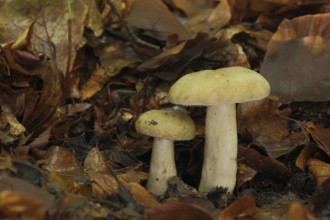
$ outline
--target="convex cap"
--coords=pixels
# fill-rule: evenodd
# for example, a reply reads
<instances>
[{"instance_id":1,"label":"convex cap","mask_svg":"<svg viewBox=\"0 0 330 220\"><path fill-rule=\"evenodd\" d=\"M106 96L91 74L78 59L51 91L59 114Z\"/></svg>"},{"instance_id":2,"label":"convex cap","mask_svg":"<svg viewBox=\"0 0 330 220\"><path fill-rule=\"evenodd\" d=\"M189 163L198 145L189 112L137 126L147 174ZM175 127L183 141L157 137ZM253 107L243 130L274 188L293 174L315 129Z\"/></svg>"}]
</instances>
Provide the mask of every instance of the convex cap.
<instances>
[{"instance_id":1,"label":"convex cap","mask_svg":"<svg viewBox=\"0 0 330 220\"><path fill-rule=\"evenodd\" d=\"M179 79L170 89L168 97L171 103L186 105L218 105L224 103L238 103L262 99L263 98L268 96L270 92L270 86L263 76L256 72L242 67L227 67L215 70L205 70L188 74Z\"/></svg>"},{"instance_id":2,"label":"convex cap","mask_svg":"<svg viewBox=\"0 0 330 220\"><path fill-rule=\"evenodd\" d=\"M159 110L151 110L144 113L140 115L135 124L136 131L142 134L150 136L155 137L171 140L189 140L195 137L196 130L195 125L192 119L185 113L177 110L169 109L163 109Z\"/></svg>"}]
</instances>

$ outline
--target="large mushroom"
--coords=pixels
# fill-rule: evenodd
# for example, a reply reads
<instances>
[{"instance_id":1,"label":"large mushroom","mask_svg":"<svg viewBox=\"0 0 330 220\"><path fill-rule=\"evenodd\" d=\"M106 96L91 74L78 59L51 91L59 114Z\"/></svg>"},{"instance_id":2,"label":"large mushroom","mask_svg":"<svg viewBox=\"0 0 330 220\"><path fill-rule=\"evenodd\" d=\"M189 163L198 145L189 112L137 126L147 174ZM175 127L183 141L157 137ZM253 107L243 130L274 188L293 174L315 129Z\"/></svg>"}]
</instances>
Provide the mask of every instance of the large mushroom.
<instances>
[{"instance_id":1,"label":"large mushroom","mask_svg":"<svg viewBox=\"0 0 330 220\"><path fill-rule=\"evenodd\" d=\"M140 115L135 124L136 131L142 134L154 137L150 164L149 175L147 185L147 189L154 194L159 196L164 194L167 188L167 182L169 178L177 175L177 174L174 156L174 140L189 140L194 138L196 132L195 125L192 119L184 112L172 109L163 109L159 110L150 110Z\"/></svg>"},{"instance_id":2,"label":"large mushroom","mask_svg":"<svg viewBox=\"0 0 330 220\"><path fill-rule=\"evenodd\" d=\"M257 72L241 67L228 67L215 70L205 70L188 74L179 79L170 89L169 94L169 100L173 103L183 105L207 106L205 126L205 138L204 159L200 185L199 186L199 193L209 192L213 187L220 186L226 188L232 193L236 183L237 161L237 136L236 113L236 103L241 103L261 99L269 95L270 91L269 83Z\"/></svg>"}]
</instances>

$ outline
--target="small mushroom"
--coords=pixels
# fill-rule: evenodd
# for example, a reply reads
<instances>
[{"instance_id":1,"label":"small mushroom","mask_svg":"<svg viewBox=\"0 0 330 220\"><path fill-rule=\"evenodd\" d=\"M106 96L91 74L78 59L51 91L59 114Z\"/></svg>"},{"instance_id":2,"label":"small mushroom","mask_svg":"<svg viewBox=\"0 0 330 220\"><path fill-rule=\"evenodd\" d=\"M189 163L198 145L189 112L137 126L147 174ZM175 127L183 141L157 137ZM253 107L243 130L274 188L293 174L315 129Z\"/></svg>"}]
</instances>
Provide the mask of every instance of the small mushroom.
<instances>
[{"instance_id":1,"label":"small mushroom","mask_svg":"<svg viewBox=\"0 0 330 220\"><path fill-rule=\"evenodd\" d=\"M188 74L179 79L170 89L169 94L169 99L172 103L184 105L192 105L207 106L205 126L205 138L204 159L200 185L199 186L199 193L209 192L214 187L219 186L227 188L229 192L232 192L235 186L236 180L237 165L236 161L237 155L237 136L236 113L236 103L241 103L261 99L269 95L270 91L270 87L268 83L261 75L254 71L240 67L229 67L216 70L206 70Z\"/></svg>"},{"instance_id":2,"label":"small mushroom","mask_svg":"<svg viewBox=\"0 0 330 220\"><path fill-rule=\"evenodd\" d=\"M169 178L177 175L176 167L174 157L174 140L190 140L194 138L196 132L193 120L185 113L181 111L170 109L164 109L160 110L151 110L140 115L135 124L136 131L142 134L154 137L153 146L151 157L148 181L147 184L147 189L155 195L163 195L167 188L167 182Z\"/></svg>"}]
</instances>

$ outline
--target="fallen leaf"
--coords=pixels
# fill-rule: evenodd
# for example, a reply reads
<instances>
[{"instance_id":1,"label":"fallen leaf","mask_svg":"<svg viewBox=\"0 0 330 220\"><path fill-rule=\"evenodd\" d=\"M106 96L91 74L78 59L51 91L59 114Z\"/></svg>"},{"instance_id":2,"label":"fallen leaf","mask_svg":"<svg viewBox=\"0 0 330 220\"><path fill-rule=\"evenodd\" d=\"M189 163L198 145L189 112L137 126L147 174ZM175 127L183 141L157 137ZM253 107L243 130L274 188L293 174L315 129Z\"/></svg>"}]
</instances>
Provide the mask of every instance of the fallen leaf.
<instances>
[{"instance_id":1,"label":"fallen leaf","mask_svg":"<svg viewBox=\"0 0 330 220\"><path fill-rule=\"evenodd\" d=\"M245 183L251 180L257 173L258 172L245 164L238 161L237 168L237 175L236 184L236 188L238 188L244 184Z\"/></svg>"},{"instance_id":2,"label":"fallen leaf","mask_svg":"<svg viewBox=\"0 0 330 220\"><path fill-rule=\"evenodd\" d=\"M330 193L330 178L328 178L328 179L324 181L318 190L317 190L312 198L313 212L317 217L324 217L327 219L329 218L330 214L330 199L329 201Z\"/></svg>"},{"instance_id":3,"label":"fallen leaf","mask_svg":"<svg viewBox=\"0 0 330 220\"><path fill-rule=\"evenodd\" d=\"M277 178L285 181L289 179L292 175L291 171L287 168L284 164L277 160L267 156L264 156L257 152L255 149L242 146L238 146L238 157L243 159L242 160L242 161L252 168L259 172L264 173L275 178Z\"/></svg>"},{"instance_id":4,"label":"fallen leaf","mask_svg":"<svg viewBox=\"0 0 330 220\"><path fill-rule=\"evenodd\" d=\"M85 101L85 100L90 98L98 92L103 88L103 86L107 84L110 78L105 72L103 68L99 66L98 66L96 70L93 71L90 78L82 85L80 93L80 97L81 101Z\"/></svg>"},{"instance_id":5,"label":"fallen leaf","mask_svg":"<svg viewBox=\"0 0 330 220\"><path fill-rule=\"evenodd\" d=\"M306 146L302 149L302 150L298 156L296 160L295 165L302 170L305 171L306 165L307 167L307 162L313 155L317 150L317 146L316 148L315 144L310 144Z\"/></svg>"},{"instance_id":6,"label":"fallen leaf","mask_svg":"<svg viewBox=\"0 0 330 220\"><path fill-rule=\"evenodd\" d=\"M309 217L305 207L301 204L298 202L294 202L290 205L288 213L286 215L285 220L298 220L296 219L303 220L311 220L313 219Z\"/></svg>"},{"instance_id":7,"label":"fallen leaf","mask_svg":"<svg viewBox=\"0 0 330 220\"><path fill-rule=\"evenodd\" d=\"M126 190L131 194L138 204L139 204L145 208L151 208L159 206L160 204L154 197L154 196L149 193L146 189L139 184L135 182L128 182L123 184Z\"/></svg>"},{"instance_id":8,"label":"fallen leaf","mask_svg":"<svg viewBox=\"0 0 330 220\"><path fill-rule=\"evenodd\" d=\"M314 158L310 158L307 162L307 166L310 173L311 172L315 179L317 184L317 188L318 188L322 185L324 181L330 177L330 164Z\"/></svg>"},{"instance_id":9,"label":"fallen leaf","mask_svg":"<svg viewBox=\"0 0 330 220\"><path fill-rule=\"evenodd\" d=\"M50 58L54 58L55 54L53 45L55 46L56 54L56 59L57 65L62 72L66 72L68 56L70 56L73 61L76 55L76 50L82 45L83 39L84 22L88 11L87 2L78 0L71 1L72 21L72 27L71 34L72 48L76 49L68 53L68 20L69 18L67 9L69 4L66 0L54 1L49 0L45 1L35 0L18 1L6 1L0 9L0 27L3 31L0 34L0 42L10 42L14 41L34 22L32 42L36 51L45 55ZM17 25L10 25L14 23Z\"/></svg>"},{"instance_id":10,"label":"fallen leaf","mask_svg":"<svg viewBox=\"0 0 330 220\"><path fill-rule=\"evenodd\" d=\"M95 147L91 150L90 150L85 159L83 167L86 171L92 171L102 173L108 173L109 171L108 164L105 159L98 147Z\"/></svg>"},{"instance_id":11,"label":"fallen leaf","mask_svg":"<svg viewBox=\"0 0 330 220\"><path fill-rule=\"evenodd\" d=\"M241 218L253 215L254 214L259 211L259 209L256 205L254 197L250 195L239 198L239 199L236 200L223 210L220 215L219 220L229 220L237 218Z\"/></svg>"},{"instance_id":12,"label":"fallen leaf","mask_svg":"<svg viewBox=\"0 0 330 220\"><path fill-rule=\"evenodd\" d=\"M51 146L46 152L42 160L38 162L42 164L42 168L45 169L50 172L55 172L58 176L62 177L64 181L69 185L67 186L71 185L74 180L79 178L84 179L84 175L83 171L78 162L74 154L65 148L58 146Z\"/></svg>"},{"instance_id":13,"label":"fallen leaf","mask_svg":"<svg viewBox=\"0 0 330 220\"><path fill-rule=\"evenodd\" d=\"M304 129L305 127L306 131L310 133L314 141L316 142L318 147L322 150L329 156L330 156L330 129L328 128L324 128L317 126L312 122L306 122L308 123L304 124Z\"/></svg>"},{"instance_id":14,"label":"fallen leaf","mask_svg":"<svg viewBox=\"0 0 330 220\"><path fill-rule=\"evenodd\" d=\"M41 201L36 198L32 196L25 195L21 193L14 191L10 189L8 189L1 192L0 193L0 212L6 216L8 218L12 219L27 218L31 219L40 220L44 219L44 213L40 212L41 211L37 209L39 209L41 205Z\"/></svg>"},{"instance_id":15,"label":"fallen leaf","mask_svg":"<svg viewBox=\"0 0 330 220\"><path fill-rule=\"evenodd\" d=\"M239 104L237 109L237 113L238 133L245 137L251 137L254 144L264 147L266 151L272 158L276 158L282 155L288 154L291 151L296 147L306 143L308 140L304 132L300 131L296 132L289 132L289 128L288 121L281 117L277 116L278 112L277 108L278 104L276 101L272 101L269 99L263 99L263 100L244 103Z\"/></svg>"},{"instance_id":16,"label":"fallen leaf","mask_svg":"<svg viewBox=\"0 0 330 220\"><path fill-rule=\"evenodd\" d=\"M208 32L211 30L216 29L220 29L224 26L228 24L231 19L231 8L228 0L224 0L217 4L218 5L212 9L208 8L199 12L194 18L188 20L185 25L187 29L194 33L204 32Z\"/></svg>"},{"instance_id":17,"label":"fallen leaf","mask_svg":"<svg viewBox=\"0 0 330 220\"><path fill-rule=\"evenodd\" d=\"M202 208L196 205L192 205L178 202L173 202L169 203L166 203L156 207L148 209L145 214L145 218L148 220L167 220L171 219L190 220L212 220L212 217Z\"/></svg>"},{"instance_id":18,"label":"fallen leaf","mask_svg":"<svg viewBox=\"0 0 330 220\"><path fill-rule=\"evenodd\" d=\"M281 24L269 43L267 51L261 68L261 72L269 82L272 89L271 94L280 97L282 102L299 101L326 101L330 99L330 83L328 73L330 70L330 66L327 61L330 59L330 50L329 35L327 31L330 27L330 13L324 13L297 17L291 20L284 20Z\"/></svg>"},{"instance_id":19,"label":"fallen leaf","mask_svg":"<svg viewBox=\"0 0 330 220\"><path fill-rule=\"evenodd\" d=\"M162 1L146 0L134 0L130 6L130 10L128 15L125 19L128 23L138 28L143 29L145 34L160 40L167 40L170 35L175 34L179 37L180 40L186 40L190 38L190 33L186 29L175 17L168 9L166 5Z\"/></svg>"}]
</instances>

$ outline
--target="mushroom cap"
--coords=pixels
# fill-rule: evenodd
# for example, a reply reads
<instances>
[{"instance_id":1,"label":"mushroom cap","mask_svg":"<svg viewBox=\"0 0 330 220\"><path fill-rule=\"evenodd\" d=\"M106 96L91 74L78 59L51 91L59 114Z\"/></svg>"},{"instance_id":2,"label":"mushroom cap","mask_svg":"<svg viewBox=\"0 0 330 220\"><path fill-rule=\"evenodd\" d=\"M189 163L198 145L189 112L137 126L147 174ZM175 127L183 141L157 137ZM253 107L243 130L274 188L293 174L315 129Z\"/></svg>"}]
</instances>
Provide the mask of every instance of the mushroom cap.
<instances>
[{"instance_id":1,"label":"mushroom cap","mask_svg":"<svg viewBox=\"0 0 330 220\"><path fill-rule=\"evenodd\" d=\"M155 137L171 140L192 140L195 136L196 130L195 125L192 119L185 113L177 110L169 109L162 109L158 110L151 110L144 113L140 115L138 119L136 120L135 125L136 131L142 134L150 136Z\"/></svg>"},{"instance_id":2,"label":"mushroom cap","mask_svg":"<svg viewBox=\"0 0 330 220\"><path fill-rule=\"evenodd\" d=\"M252 70L241 67L228 67L215 70L205 70L188 74L179 79L176 83L174 83L170 89L168 96L170 102L183 105L218 105L224 103L239 103L261 99L268 96L270 92L270 85L262 75Z\"/></svg>"}]
</instances>

